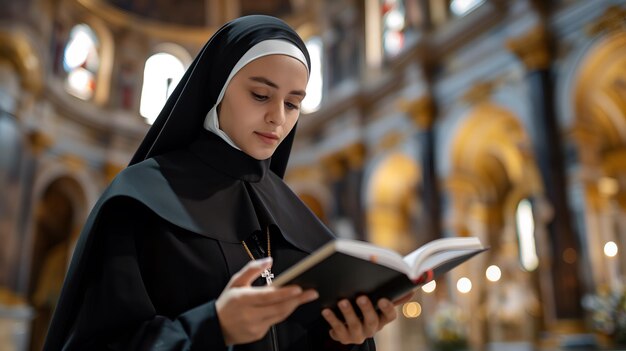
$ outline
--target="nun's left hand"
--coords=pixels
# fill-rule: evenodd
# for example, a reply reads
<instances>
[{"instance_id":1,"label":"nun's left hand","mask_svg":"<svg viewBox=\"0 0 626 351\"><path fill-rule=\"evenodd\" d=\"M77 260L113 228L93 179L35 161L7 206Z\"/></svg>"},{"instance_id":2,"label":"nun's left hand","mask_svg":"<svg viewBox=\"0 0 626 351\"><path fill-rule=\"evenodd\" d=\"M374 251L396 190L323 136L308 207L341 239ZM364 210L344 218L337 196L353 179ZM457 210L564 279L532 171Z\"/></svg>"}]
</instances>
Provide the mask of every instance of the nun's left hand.
<instances>
[{"instance_id":1,"label":"nun's left hand","mask_svg":"<svg viewBox=\"0 0 626 351\"><path fill-rule=\"evenodd\" d=\"M332 310L327 308L322 311L322 315L331 327L330 334L331 338L343 344L361 344L368 338L373 337L375 333L382 329L384 326L397 318L395 306L403 303L411 299L413 292L393 302L387 299L380 299L377 303L381 313L377 313L372 303L368 297L364 296L358 297L356 301L364 318L360 319L355 312L351 304L347 299L341 300L338 304L339 309L343 315L345 323L336 317Z\"/></svg>"}]
</instances>

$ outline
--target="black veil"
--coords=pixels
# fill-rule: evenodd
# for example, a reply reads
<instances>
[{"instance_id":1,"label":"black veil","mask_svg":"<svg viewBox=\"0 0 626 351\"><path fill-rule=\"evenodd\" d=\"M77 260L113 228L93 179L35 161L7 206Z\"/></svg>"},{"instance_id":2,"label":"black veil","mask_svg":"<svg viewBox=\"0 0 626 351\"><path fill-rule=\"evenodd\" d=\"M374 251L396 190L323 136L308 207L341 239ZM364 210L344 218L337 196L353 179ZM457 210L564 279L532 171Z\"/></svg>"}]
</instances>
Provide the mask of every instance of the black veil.
<instances>
[{"instance_id":1,"label":"black veil","mask_svg":"<svg viewBox=\"0 0 626 351\"><path fill-rule=\"evenodd\" d=\"M296 32L283 21L273 17L261 15L252 15L236 19L221 27L204 46L192 63L173 92L132 158L129 166L149 158L183 147L196 138L203 129L203 123L207 113L215 103L228 76L239 59L252 47L262 41L273 39L287 40L297 46L304 53L310 72L310 58L304 43ZM295 127L277 148L271 159L270 169L282 179L285 172L296 129Z\"/></svg>"}]
</instances>

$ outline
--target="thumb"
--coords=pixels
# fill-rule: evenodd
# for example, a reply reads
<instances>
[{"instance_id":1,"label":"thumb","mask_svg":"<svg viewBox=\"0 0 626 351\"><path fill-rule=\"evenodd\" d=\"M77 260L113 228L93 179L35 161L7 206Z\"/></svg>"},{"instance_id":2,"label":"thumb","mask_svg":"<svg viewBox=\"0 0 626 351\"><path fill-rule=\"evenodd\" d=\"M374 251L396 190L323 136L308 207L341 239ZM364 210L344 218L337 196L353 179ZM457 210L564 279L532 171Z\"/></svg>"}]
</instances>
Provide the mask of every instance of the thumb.
<instances>
[{"instance_id":1,"label":"thumb","mask_svg":"<svg viewBox=\"0 0 626 351\"><path fill-rule=\"evenodd\" d=\"M250 286L253 281L259 277L264 270L269 268L272 266L273 260L270 256L266 258L251 261L233 276L229 284L232 287L237 287Z\"/></svg>"}]
</instances>

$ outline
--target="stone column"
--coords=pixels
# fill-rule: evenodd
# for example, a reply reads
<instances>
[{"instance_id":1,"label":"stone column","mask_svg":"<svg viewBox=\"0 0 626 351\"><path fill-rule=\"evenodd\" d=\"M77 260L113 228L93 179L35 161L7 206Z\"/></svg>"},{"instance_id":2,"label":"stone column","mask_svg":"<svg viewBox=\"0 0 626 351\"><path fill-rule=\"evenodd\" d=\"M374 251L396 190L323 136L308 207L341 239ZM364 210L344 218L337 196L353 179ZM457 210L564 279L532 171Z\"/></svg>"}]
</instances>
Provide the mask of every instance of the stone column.
<instances>
[{"instance_id":1,"label":"stone column","mask_svg":"<svg viewBox=\"0 0 626 351\"><path fill-rule=\"evenodd\" d=\"M534 149L546 196L554 211L554 216L547 226L551 247L551 274L555 307L554 315L558 322L570 319L579 320L583 315L581 303L582 288L579 271L580 243L573 227L567 199L567 188L561 137L554 106L554 88L551 73L551 58L548 34L544 27L538 26L525 34L508 42L507 46L524 64L527 70L526 78L529 87L531 112L530 131Z\"/></svg>"},{"instance_id":2,"label":"stone column","mask_svg":"<svg viewBox=\"0 0 626 351\"><path fill-rule=\"evenodd\" d=\"M405 105L405 109L419 130L418 134L418 138L421 145L420 151L420 160L423 180L419 196L424 203L422 217L424 221L424 228L420 228L420 232L427 233L427 237L424 237L425 241L433 240L441 237L439 189L436 172L435 155L435 139L433 127L436 116L434 102L430 96L424 96L411 101Z\"/></svg>"},{"instance_id":3,"label":"stone column","mask_svg":"<svg viewBox=\"0 0 626 351\"><path fill-rule=\"evenodd\" d=\"M347 163L346 188L346 196L345 209L346 213L351 219L353 223L356 237L358 239L365 240L365 217L363 208L363 165L365 154L365 147L361 142L350 145L345 151L345 155Z\"/></svg>"},{"instance_id":4,"label":"stone column","mask_svg":"<svg viewBox=\"0 0 626 351\"><path fill-rule=\"evenodd\" d=\"M337 235L343 237L352 235L355 233L350 233L344 225L346 217L345 194L347 170L348 169L346 161L344 157L341 153L334 153L322 159L322 163L326 171L327 181L332 193L333 205L329 214L328 218L332 228Z\"/></svg>"}]
</instances>

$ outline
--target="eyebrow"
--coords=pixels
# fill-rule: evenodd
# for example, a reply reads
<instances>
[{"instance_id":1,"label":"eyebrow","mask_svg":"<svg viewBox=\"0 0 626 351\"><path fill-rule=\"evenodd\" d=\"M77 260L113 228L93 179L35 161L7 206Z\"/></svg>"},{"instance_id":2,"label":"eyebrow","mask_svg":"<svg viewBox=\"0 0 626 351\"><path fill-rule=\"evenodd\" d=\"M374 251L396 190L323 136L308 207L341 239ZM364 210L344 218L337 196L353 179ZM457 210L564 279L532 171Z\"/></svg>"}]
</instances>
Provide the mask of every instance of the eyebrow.
<instances>
[{"instance_id":1,"label":"eyebrow","mask_svg":"<svg viewBox=\"0 0 626 351\"><path fill-rule=\"evenodd\" d=\"M279 86L275 83L268 79L264 77L250 77L250 80L264 84L269 86L275 89L279 89ZM294 90L289 92L289 94L296 95L304 97L306 95L305 91L301 90Z\"/></svg>"}]
</instances>

